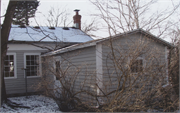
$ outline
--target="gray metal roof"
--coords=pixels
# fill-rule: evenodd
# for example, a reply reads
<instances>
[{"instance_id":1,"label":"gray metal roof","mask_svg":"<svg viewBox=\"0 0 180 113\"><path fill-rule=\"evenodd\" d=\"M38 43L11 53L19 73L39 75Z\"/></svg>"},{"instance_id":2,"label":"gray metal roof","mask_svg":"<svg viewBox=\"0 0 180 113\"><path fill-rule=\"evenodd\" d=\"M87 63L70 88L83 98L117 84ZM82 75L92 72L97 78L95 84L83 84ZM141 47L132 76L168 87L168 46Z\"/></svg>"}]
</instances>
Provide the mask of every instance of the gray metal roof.
<instances>
[{"instance_id":1,"label":"gray metal roof","mask_svg":"<svg viewBox=\"0 0 180 113\"><path fill-rule=\"evenodd\" d=\"M19 25L12 25L9 37L9 41L19 41L36 42L85 42L93 40L93 38L92 38L86 34L82 31L78 29L69 27L56 27L49 29L49 28L44 26L36 27L27 26L23 28L18 26Z\"/></svg>"}]
</instances>

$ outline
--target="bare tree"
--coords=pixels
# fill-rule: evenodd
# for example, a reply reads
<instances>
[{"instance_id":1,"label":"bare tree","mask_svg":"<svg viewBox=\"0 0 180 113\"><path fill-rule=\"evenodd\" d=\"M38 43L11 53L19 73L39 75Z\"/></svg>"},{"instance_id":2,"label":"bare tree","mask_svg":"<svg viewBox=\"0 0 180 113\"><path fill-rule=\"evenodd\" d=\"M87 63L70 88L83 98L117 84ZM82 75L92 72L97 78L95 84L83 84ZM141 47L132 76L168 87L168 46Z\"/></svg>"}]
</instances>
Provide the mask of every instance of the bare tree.
<instances>
[{"instance_id":1,"label":"bare tree","mask_svg":"<svg viewBox=\"0 0 180 113\"><path fill-rule=\"evenodd\" d=\"M66 7L57 8L53 7L50 7L52 8L48 11L48 15L46 16L45 14L44 17L47 18L47 22L48 22L47 26L52 27L58 27L60 26L67 27L73 22L69 20L69 16L70 14L67 9Z\"/></svg>"},{"instance_id":2,"label":"bare tree","mask_svg":"<svg viewBox=\"0 0 180 113\"><path fill-rule=\"evenodd\" d=\"M93 14L103 20L105 25L104 27L107 28L107 32L108 30L110 36L116 34L125 32L141 28L149 32L153 32L153 34L157 34L155 35L159 37L162 36L167 36L164 34L168 33L168 29L172 27L172 23L174 25L178 23L178 20L170 21L173 17L173 15L177 13L180 3L174 5L172 0L172 8L165 9L160 11L155 10L154 7L155 5L157 8L157 1L153 0L144 1L140 0L114 0L110 1L108 0L90 0L93 5L97 8L97 13Z\"/></svg>"},{"instance_id":3,"label":"bare tree","mask_svg":"<svg viewBox=\"0 0 180 113\"><path fill-rule=\"evenodd\" d=\"M3 102L7 102L6 90L5 86L4 77L4 59L6 55L7 49L7 45L10 31L11 27L11 23L14 21L12 20L20 17L19 13L22 12L18 10L21 8L21 10L24 9L20 6L22 2L23 1L12 1L10 0L7 8L3 24L1 30L2 34L1 32L1 85L2 83L1 88L1 93L2 91L1 99L1 103ZM33 5L33 2L36 3L36 9L37 7L39 2L35 1L31 1L31 2L32 3L27 5L29 6ZM28 12L32 15L36 12L32 9L30 9L26 12ZM26 17L26 20L30 17L32 16L28 15L28 17ZM21 19L25 17L24 15L20 15L22 16Z\"/></svg>"},{"instance_id":4,"label":"bare tree","mask_svg":"<svg viewBox=\"0 0 180 113\"><path fill-rule=\"evenodd\" d=\"M13 16L14 11L16 7L16 3L18 2L14 1L10 1L9 3L5 17L4 23L3 23L1 31L2 32L1 35L1 85L2 83L1 88L1 93L2 91L1 100L1 104L3 101L7 101L6 92L5 86L3 73L4 67L4 58L6 54L7 48L7 44L10 30L11 26L11 24Z\"/></svg>"},{"instance_id":5,"label":"bare tree","mask_svg":"<svg viewBox=\"0 0 180 113\"><path fill-rule=\"evenodd\" d=\"M99 29L99 24L97 23L99 23L97 18L93 18L90 22L91 23L87 23L87 21L85 21L82 25L82 31L88 35L92 37L98 38L98 35L97 37L96 33L100 28Z\"/></svg>"}]
</instances>

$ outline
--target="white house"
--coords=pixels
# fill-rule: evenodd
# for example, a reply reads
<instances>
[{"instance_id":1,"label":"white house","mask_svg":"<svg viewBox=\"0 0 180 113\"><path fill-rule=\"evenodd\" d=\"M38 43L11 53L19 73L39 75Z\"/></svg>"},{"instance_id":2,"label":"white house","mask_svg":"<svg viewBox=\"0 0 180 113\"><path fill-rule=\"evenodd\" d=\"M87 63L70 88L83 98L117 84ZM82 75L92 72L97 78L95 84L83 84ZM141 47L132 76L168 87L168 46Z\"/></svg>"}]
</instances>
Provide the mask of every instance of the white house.
<instances>
[{"instance_id":1,"label":"white house","mask_svg":"<svg viewBox=\"0 0 180 113\"><path fill-rule=\"evenodd\" d=\"M94 39L89 36L79 29L79 26L73 27L56 27L34 26L36 27L28 26L24 26L12 25L9 37L7 55L5 59L4 66L4 73L6 89L8 95L17 94L22 94L26 92L26 86L25 75L27 76L27 92L30 93L37 92L35 89L36 84L38 84L41 79L43 70L41 70L42 65L41 64L41 54L44 53L54 50L66 47L70 45L89 41ZM75 17L74 15L74 23L79 23L76 25L80 25L80 19L79 21L75 21L76 17L79 18L79 15L77 10ZM27 69L26 74L24 69Z\"/></svg>"}]
</instances>

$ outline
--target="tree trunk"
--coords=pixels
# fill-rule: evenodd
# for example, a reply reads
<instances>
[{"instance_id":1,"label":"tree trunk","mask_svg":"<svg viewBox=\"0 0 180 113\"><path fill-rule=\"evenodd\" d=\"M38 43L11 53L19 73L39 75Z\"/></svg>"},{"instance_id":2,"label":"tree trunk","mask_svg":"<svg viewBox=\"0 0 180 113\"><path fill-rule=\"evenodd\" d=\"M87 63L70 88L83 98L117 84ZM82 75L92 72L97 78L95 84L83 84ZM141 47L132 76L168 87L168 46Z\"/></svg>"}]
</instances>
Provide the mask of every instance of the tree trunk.
<instances>
[{"instance_id":1,"label":"tree trunk","mask_svg":"<svg viewBox=\"0 0 180 113\"><path fill-rule=\"evenodd\" d=\"M14 1L10 0L9 3L5 16L3 24L1 30L1 94L2 92L1 99L1 103L3 102L7 102L6 90L5 86L4 77L4 59L6 55L7 50L7 46L9 35L9 34L11 27L12 20L13 16L16 6L17 1Z\"/></svg>"}]
</instances>

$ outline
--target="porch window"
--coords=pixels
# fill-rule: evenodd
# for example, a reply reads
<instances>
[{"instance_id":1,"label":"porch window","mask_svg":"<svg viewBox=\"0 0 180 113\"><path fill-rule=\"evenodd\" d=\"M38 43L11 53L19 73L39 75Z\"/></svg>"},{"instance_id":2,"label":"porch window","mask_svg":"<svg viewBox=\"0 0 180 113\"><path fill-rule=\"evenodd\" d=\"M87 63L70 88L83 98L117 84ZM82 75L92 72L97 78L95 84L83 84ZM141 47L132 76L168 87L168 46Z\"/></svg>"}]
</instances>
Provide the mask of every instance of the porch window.
<instances>
[{"instance_id":1,"label":"porch window","mask_svg":"<svg viewBox=\"0 0 180 113\"><path fill-rule=\"evenodd\" d=\"M134 73L142 72L143 70L143 59L141 58L139 58L134 61L133 62L131 66L131 72Z\"/></svg>"},{"instance_id":2,"label":"porch window","mask_svg":"<svg viewBox=\"0 0 180 113\"><path fill-rule=\"evenodd\" d=\"M12 78L16 77L16 71L15 73L16 69L16 56L15 55L17 54L13 53L7 53L6 58L5 56L4 67L4 77L7 78Z\"/></svg>"},{"instance_id":3,"label":"porch window","mask_svg":"<svg viewBox=\"0 0 180 113\"><path fill-rule=\"evenodd\" d=\"M31 77L36 76L40 76L40 54L31 54L33 55L29 54L25 54L25 61L26 75L28 77L33 76Z\"/></svg>"}]
</instances>

